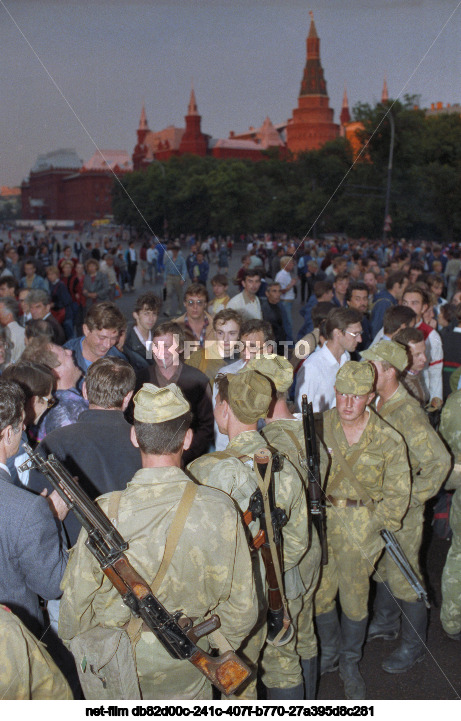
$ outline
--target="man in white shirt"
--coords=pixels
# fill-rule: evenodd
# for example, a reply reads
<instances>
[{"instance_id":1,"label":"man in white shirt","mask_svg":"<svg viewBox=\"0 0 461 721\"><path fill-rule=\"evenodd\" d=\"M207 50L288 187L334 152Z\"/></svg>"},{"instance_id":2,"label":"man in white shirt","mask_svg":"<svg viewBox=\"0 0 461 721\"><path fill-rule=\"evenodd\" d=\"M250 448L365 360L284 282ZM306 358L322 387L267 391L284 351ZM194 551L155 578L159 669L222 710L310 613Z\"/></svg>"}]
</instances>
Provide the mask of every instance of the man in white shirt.
<instances>
[{"instance_id":1,"label":"man in white shirt","mask_svg":"<svg viewBox=\"0 0 461 721\"><path fill-rule=\"evenodd\" d=\"M282 291L282 308L284 327L287 340L293 342L292 313L292 306L295 299L295 294L294 287L297 282L297 278L292 276L291 274L295 266L295 261L289 256L284 256L281 260L281 269L276 275L275 281L280 284Z\"/></svg>"},{"instance_id":2,"label":"man in white shirt","mask_svg":"<svg viewBox=\"0 0 461 721\"><path fill-rule=\"evenodd\" d=\"M233 309L239 312L245 320L254 319L258 319L262 320L262 311L260 301L256 294L260 288L261 282L261 277L259 271L252 269L248 269L244 271L242 279L243 290L231 299L225 307Z\"/></svg>"},{"instance_id":3,"label":"man in white shirt","mask_svg":"<svg viewBox=\"0 0 461 721\"><path fill-rule=\"evenodd\" d=\"M296 383L295 398L297 410L301 410L302 395L306 394L309 402L313 402L313 412L323 412L334 407L336 402L334 385L337 372L341 366L350 359L350 355L361 341L361 321L362 315L359 310L348 308L334 308L329 314L325 322L325 336L327 340L324 345L309 356L299 370L296 377Z\"/></svg>"}]
</instances>

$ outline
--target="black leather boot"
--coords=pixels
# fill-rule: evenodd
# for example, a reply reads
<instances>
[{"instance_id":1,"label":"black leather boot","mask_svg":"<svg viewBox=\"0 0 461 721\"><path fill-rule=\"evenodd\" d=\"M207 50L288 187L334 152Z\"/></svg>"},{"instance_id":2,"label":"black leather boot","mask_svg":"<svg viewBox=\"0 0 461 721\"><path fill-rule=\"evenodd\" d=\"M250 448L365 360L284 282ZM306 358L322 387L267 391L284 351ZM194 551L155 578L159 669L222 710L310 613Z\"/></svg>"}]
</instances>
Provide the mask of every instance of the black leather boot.
<instances>
[{"instance_id":1,"label":"black leather boot","mask_svg":"<svg viewBox=\"0 0 461 721\"><path fill-rule=\"evenodd\" d=\"M358 664L362 657L362 650L365 639L368 620L368 616L360 621L353 621L343 614L341 618L341 643L339 665L340 676L344 684L346 699L354 699L361 700L366 698L366 688L365 683L360 673Z\"/></svg>"},{"instance_id":2,"label":"black leather boot","mask_svg":"<svg viewBox=\"0 0 461 721\"><path fill-rule=\"evenodd\" d=\"M335 608L331 611L317 616L315 618L316 627L319 639L320 675L327 673L336 671L338 669L341 632L338 615Z\"/></svg>"},{"instance_id":3,"label":"black leather boot","mask_svg":"<svg viewBox=\"0 0 461 721\"><path fill-rule=\"evenodd\" d=\"M280 689L282 688L272 688L266 687L266 692L267 700L304 700L304 689L303 684L300 684L295 687Z\"/></svg>"},{"instance_id":4,"label":"black leather boot","mask_svg":"<svg viewBox=\"0 0 461 721\"><path fill-rule=\"evenodd\" d=\"M306 700L315 700L316 696L318 675L318 657L316 656L309 659L304 659L301 661L304 681L304 691L305 689L304 698Z\"/></svg>"},{"instance_id":5,"label":"black leather boot","mask_svg":"<svg viewBox=\"0 0 461 721\"><path fill-rule=\"evenodd\" d=\"M402 639L399 646L382 664L383 670L389 673L403 673L413 667L417 662L422 661L425 655L425 648L427 624L427 610L424 603L421 601L412 602L400 601L402 612Z\"/></svg>"},{"instance_id":6,"label":"black leather boot","mask_svg":"<svg viewBox=\"0 0 461 721\"><path fill-rule=\"evenodd\" d=\"M379 638L386 640L395 640L398 636L400 625L400 607L398 602L393 595L388 584L381 582L377 584L376 595L373 607L373 617L368 629L367 642Z\"/></svg>"}]
</instances>

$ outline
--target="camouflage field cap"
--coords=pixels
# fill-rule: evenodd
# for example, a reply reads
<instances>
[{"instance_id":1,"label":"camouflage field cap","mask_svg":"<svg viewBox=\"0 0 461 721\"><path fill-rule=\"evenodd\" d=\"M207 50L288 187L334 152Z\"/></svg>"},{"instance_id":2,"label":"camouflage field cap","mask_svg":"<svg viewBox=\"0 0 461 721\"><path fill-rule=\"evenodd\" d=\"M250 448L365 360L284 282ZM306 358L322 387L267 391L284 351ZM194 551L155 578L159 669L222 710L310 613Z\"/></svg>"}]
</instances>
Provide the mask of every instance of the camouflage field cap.
<instances>
[{"instance_id":1,"label":"camouflage field cap","mask_svg":"<svg viewBox=\"0 0 461 721\"><path fill-rule=\"evenodd\" d=\"M337 372L335 384L336 391L340 393L360 395L365 395L371 392L373 389L375 377L375 371L371 363L364 362L348 361Z\"/></svg>"},{"instance_id":2,"label":"camouflage field cap","mask_svg":"<svg viewBox=\"0 0 461 721\"><path fill-rule=\"evenodd\" d=\"M285 357L274 354L264 354L259 358L255 358L249 361L245 367L248 370L254 370L269 378L273 383L278 392L284 392L288 390L292 384L293 380L293 366Z\"/></svg>"},{"instance_id":3,"label":"camouflage field cap","mask_svg":"<svg viewBox=\"0 0 461 721\"><path fill-rule=\"evenodd\" d=\"M386 361L396 368L400 371L405 370L409 364L408 356L405 347L401 344L391 340L381 340L373 346L365 351L361 352L362 357L369 361Z\"/></svg>"},{"instance_id":4,"label":"camouflage field cap","mask_svg":"<svg viewBox=\"0 0 461 721\"><path fill-rule=\"evenodd\" d=\"M254 370L249 370L245 369L235 374L228 374L229 386L229 405L235 416L243 423L251 424L266 416L268 410L272 399L272 385L267 377Z\"/></svg>"},{"instance_id":5,"label":"camouflage field cap","mask_svg":"<svg viewBox=\"0 0 461 721\"><path fill-rule=\"evenodd\" d=\"M188 402L184 397L179 387L173 383L161 388L146 382L134 397L134 420L144 423L159 423L177 418L185 414L190 410L190 406Z\"/></svg>"}]
</instances>

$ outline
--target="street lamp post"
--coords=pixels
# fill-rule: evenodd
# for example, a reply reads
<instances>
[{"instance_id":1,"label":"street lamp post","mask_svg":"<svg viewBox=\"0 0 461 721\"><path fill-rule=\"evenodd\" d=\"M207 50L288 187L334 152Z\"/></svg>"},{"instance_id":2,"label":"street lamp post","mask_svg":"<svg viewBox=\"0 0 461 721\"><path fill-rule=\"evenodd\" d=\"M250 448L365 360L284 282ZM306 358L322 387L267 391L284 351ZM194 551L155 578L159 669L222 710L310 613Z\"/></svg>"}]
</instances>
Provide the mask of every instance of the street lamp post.
<instances>
[{"instance_id":1,"label":"street lamp post","mask_svg":"<svg viewBox=\"0 0 461 721\"><path fill-rule=\"evenodd\" d=\"M382 240L384 243L386 236L386 229L388 222L390 199L391 181L393 162L394 143L395 133L395 124L392 112L388 109L386 116L389 120L391 129L391 137L389 151L386 192L385 205L383 229Z\"/></svg>"}]
</instances>

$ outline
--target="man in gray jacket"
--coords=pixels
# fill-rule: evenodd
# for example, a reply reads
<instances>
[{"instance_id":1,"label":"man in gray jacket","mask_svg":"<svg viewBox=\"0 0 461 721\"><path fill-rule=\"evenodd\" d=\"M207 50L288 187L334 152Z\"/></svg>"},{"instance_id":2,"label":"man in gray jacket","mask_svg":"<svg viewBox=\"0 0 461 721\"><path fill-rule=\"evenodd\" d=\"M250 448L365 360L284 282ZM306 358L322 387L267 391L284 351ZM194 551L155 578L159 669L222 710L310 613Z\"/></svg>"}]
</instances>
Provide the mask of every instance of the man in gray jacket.
<instances>
[{"instance_id":1,"label":"man in gray jacket","mask_svg":"<svg viewBox=\"0 0 461 721\"><path fill-rule=\"evenodd\" d=\"M0 380L0 568L0 602L5 604L36 634L41 634L43 619L38 596L48 600L60 597L60 583L66 564L60 537L60 524L55 521L47 500L11 484L6 460L17 452L22 434L24 418L24 394L17 382Z\"/></svg>"}]
</instances>

